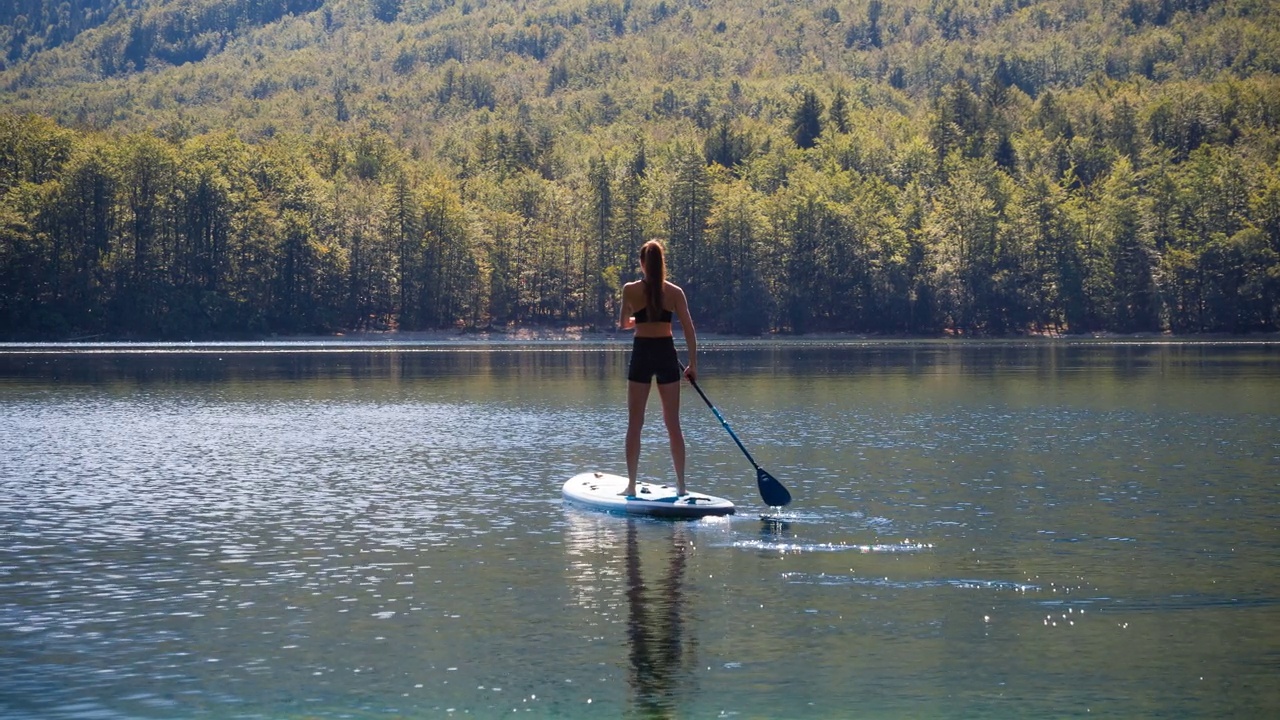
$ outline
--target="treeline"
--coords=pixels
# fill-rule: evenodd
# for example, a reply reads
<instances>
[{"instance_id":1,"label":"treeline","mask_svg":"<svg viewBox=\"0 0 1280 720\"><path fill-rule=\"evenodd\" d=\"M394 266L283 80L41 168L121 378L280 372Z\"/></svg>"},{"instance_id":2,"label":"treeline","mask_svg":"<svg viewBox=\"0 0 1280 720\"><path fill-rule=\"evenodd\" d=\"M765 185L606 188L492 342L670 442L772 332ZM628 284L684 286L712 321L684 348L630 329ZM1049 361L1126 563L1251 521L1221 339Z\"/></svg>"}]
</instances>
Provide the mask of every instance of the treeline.
<instances>
[{"instance_id":1,"label":"treeline","mask_svg":"<svg viewBox=\"0 0 1280 720\"><path fill-rule=\"evenodd\" d=\"M60 337L103 334L130 337L189 338L278 333L322 333L342 329L443 327L481 319L479 253L471 223L451 182L437 178L412 179L402 171L383 183L359 176L367 137L308 145L277 142L251 146L230 135L209 135L174 143L148 135L113 136L73 133L40 118L3 115L0 121L0 334L6 337Z\"/></svg>"},{"instance_id":2,"label":"treeline","mask_svg":"<svg viewBox=\"0 0 1280 720\"><path fill-rule=\"evenodd\" d=\"M0 115L0 337L61 338L95 335L173 338L531 324L612 326L620 284L635 276L635 250L647 236L668 240L673 279L687 288L701 329L724 332L1008 333L1109 331L1242 332L1275 329L1280 318L1280 96L1274 79L1147 91L1116 84L1065 97L1045 92L1035 103L994 80L952 83L919 121L842 94L801 93L781 129L723 120L704 133L662 141L642 137L564 168L557 140L532 128L500 127L479 139L462 166L414 157L374 131L248 142L228 133L178 137L74 131L37 116Z\"/></svg>"}]
</instances>

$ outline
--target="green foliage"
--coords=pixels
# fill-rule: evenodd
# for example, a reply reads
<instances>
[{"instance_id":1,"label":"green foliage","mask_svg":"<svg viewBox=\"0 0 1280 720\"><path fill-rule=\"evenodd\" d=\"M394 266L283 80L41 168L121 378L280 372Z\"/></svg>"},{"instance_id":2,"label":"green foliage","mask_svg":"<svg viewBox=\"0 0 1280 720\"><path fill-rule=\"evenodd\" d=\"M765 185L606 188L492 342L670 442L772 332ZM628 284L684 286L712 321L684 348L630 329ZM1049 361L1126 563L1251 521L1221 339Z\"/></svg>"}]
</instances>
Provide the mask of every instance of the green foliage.
<instances>
[{"instance_id":1,"label":"green foliage","mask_svg":"<svg viewBox=\"0 0 1280 720\"><path fill-rule=\"evenodd\" d=\"M7 63L19 62L45 50L50 50L72 41L82 32L97 27L107 20L117 8L137 7L138 2L126 0L74 0L70 3L63 0L17 0L0 5L0 63L0 69Z\"/></svg>"},{"instance_id":2,"label":"green foliage","mask_svg":"<svg viewBox=\"0 0 1280 720\"><path fill-rule=\"evenodd\" d=\"M810 5L744 0L557 0L530 4L474 0L72 0L22 0L0 16L0 337L169 337L555 323L604 327L614 322L619 285L634 275L636 247L651 236L669 242L672 279L687 287L700 328L730 332L1020 333L1276 330L1280 313L1280 6L1248 0L1094 0L845 2Z\"/></svg>"}]
</instances>

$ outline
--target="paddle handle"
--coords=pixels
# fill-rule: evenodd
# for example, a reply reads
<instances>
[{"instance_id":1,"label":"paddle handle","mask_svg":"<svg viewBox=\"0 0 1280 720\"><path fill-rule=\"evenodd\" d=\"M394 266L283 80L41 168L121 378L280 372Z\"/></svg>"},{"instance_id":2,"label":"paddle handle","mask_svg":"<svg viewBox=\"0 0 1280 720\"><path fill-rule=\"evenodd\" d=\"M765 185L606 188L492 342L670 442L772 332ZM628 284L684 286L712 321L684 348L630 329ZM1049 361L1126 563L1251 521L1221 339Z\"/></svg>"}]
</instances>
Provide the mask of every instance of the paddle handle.
<instances>
[{"instance_id":1,"label":"paddle handle","mask_svg":"<svg viewBox=\"0 0 1280 720\"><path fill-rule=\"evenodd\" d=\"M759 466L729 425L720 412L709 399L694 379L688 378L691 384L701 397L749 461L758 472L761 470Z\"/></svg>"}]
</instances>

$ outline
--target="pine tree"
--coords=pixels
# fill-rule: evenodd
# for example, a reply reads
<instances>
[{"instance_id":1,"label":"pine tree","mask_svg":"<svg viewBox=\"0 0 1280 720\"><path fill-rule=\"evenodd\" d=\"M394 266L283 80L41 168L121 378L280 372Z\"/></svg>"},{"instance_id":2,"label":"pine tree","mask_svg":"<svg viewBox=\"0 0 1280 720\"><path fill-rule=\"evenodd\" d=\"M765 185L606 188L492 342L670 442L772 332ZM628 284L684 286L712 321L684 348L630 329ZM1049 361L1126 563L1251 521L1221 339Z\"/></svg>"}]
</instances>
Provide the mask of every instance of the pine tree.
<instances>
[{"instance_id":1,"label":"pine tree","mask_svg":"<svg viewBox=\"0 0 1280 720\"><path fill-rule=\"evenodd\" d=\"M811 89L806 89L803 94L800 103L791 116L790 134L796 145L802 149L808 149L814 146L823 129L822 115L824 110L823 105L816 92Z\"/></svg>"}]
</instances>

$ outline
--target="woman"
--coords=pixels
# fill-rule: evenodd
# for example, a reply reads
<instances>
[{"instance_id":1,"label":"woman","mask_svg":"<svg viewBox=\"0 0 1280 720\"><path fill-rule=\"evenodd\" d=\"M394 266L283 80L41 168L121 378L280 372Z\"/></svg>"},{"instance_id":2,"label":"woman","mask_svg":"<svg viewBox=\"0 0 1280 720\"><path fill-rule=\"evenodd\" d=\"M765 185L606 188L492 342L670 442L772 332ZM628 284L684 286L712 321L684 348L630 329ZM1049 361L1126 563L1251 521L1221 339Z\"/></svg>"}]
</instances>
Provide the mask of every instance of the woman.
<instances>
[{"instance_id":1,"label":"woman","mask_svg":"<svg viewBox=\"0 0 1280 720\"><path fill-rule=\"evenodd\" d=\"M628 377L628 426L625 443L628 483L624 495L635 496L642 427L651 385L656 377L677 481L677 493L682 496L687 493L685 481L685 445L679 418L681 366L675 348L672 325L673 316L679 318L687 346L688 364L682 374L690 380L696 380L696 334L683 290L666 280L665 252L660 241L650 240L641 247L640 256L643 279L623 285L620 325L622 330L636 329Z\"/></svg>"}]
</instances>

